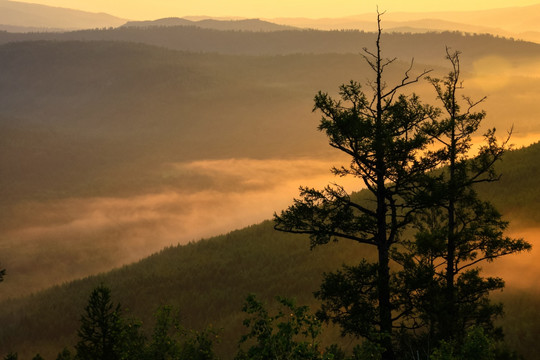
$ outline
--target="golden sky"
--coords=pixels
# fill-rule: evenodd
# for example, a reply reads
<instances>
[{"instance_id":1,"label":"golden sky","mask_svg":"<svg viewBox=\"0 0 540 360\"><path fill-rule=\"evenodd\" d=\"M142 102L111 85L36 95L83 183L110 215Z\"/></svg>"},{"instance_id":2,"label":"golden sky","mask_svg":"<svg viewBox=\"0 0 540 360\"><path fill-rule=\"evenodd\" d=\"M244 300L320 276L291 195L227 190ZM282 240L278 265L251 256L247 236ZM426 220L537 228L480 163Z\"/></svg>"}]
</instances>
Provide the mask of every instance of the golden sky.
<instances>
[{"instance_id":1,"label":"golden sky","mask_svg":"<svg viewBox=\"0 0 540 360\"><path fill-rule=\"evenodd\" d=\"M380 9L395 12L405 11L416 12L445 11L476 10L538 4L539 0L455 0L451 1L415 0L408 1L398 0L257 0L103 0L18 0L18 1L83 10L94 12L104 12L123 18L136 20L153 19L165 17L180 17L194 15L223 16L234 16L258 18L289 17L308 17L312 18L329 17L339 17L374 12L378 4Z\"/></svg>"}]
</instances>

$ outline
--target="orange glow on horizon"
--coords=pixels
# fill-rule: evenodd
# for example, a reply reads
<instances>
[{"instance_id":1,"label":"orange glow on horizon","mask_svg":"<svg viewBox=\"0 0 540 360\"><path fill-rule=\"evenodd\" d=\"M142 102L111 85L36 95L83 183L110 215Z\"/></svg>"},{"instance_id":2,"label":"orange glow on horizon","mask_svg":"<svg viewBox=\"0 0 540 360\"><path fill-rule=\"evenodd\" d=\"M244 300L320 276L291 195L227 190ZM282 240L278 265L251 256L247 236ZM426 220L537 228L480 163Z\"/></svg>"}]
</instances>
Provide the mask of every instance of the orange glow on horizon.
<instances>
[{"instance_id":1,"label":"orange glow on horizon","mask_svg":"<svg viewBox=\"0 0 540 360\"><path fill-rule=\"evenodd\" d=\"M402 12L468 11L532 5L539 3L534 0L517 0L510 2L506 0L480 0L475 2L460 0L449 2L435 2L424 0L419 0L408 2L393 0L368 1L336 0L330 3L326 1L317 0L313 1L303 0L273 1L264 0L255 2L248 0L233 0L225 2L217 0L203 0L196 2L180 2L161 0L136 0L132 1L122 0L115 1L97 0L79 0L75 2L71 0L18 0L23 2L81 10L92 12L103 12L123 18L137 20L145 20L166 17L178 17L198 15L215 16L233 16L253 18L292 17L322 18L327 17L343 17L367 13L374 13L378 7L381 11Z\"/></svg>"}]
</instances>

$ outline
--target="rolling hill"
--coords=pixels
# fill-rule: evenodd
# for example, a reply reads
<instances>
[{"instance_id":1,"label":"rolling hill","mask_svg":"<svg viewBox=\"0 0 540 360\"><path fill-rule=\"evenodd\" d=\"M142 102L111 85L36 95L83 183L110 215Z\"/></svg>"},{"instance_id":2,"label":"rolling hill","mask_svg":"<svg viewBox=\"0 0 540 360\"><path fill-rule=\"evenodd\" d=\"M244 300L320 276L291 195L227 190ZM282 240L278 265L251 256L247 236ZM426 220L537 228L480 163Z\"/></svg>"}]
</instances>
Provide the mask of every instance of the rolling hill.
<instances>
[{"instance_id":1,"label":"rolling hill","mask_svg":"<svg viewBox=\"0 0 540 360\"><path fill-rule=\"evenodd\" d=\"M267 302L277 295L295 297L302 304L317 306L311 294L318 286L322 272L337 268L343 263L356 263L361 256L370 256L370 250L360 245L344 241L315 248L310 252L307 238L273 231L272 222L266 222L213 238L184 245L167 248L134 264L105 273L57 286L25 298L0 302L0 355L14 350L24 357L30 357L39 351L44 357L53 357L64 347L75 343L79 317L91 289L101 283L109 285L113 290L114 299L124 305L132 315L143 320L143 324L152 324L152 314L160 304L169 304L180 308L184 327L199 329L208 324L223 330L218 350L227 359L235 352L242 327L243 314L239 311L247 293L254 293ZM540 155L540 142L529 147L509 152L498 166L503 175L502 181L485 186L491 190L481 189L483 194L493 194L493 200L503 212L519 218L536 221L540 214L538 203L540 192L534 180L540 176L538 162ZM521 335L538 333L540 318L535 310L540 304L540 295L537 291L540 267L528 268L530 281L522 289L509 282L505 293L494 295L506 303L506 317L503 321L509 344L532 360L537 352L539 344L534 337ZM331 330L326 336L327 341L336 341L335 333ZM497 270L493 272L504 277L512 272ZM535 238L528 238L534 245L539 246ZM517 205L521 213L514 212Z\"/></svg>"}]
</instances>

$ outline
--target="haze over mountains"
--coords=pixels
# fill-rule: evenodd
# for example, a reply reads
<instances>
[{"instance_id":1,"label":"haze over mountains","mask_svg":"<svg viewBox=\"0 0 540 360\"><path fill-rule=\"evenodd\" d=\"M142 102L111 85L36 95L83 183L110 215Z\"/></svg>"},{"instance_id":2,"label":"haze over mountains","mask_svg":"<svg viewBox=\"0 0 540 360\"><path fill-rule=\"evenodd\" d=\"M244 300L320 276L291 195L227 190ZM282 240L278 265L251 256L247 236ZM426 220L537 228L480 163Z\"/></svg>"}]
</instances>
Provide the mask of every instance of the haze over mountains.
<instances>
[{"instance_id":1,"label":"haze over mountains","mask_svg":"<svg viewBox=\"0 0 540 360\"><path fill-rule=\"evenodd\" d=\"M147 19L143 21L130 21L106 14L89 12L4 0L0 0L0 30L19 32L65 31L69 30L127 26L193 26L223 30L274 31L287 29L291 27L325 30L353 29L373 32L376 28L373 14L352 14L348 17L311 19L307 18L273 18L253 19L231 18L214 18L206 16L188 16L191 14L170 14L175 17L160 19ZM540 4L529 6L477 11L404 13L385 9L385 32L409 32L413 33L433 31L458 31L472 33L484 33L536 42L540 42Z\"/></svg>"},{"instance_id":2,"label":"haze over mountains","mask_svg":"<svg viewBox=\"0 0 540 360\"><path fill-rule=\"evenodd\" d=\"M4 0L0 0L0 30L5 30L15 32L61 31L80 29L88 29L108 27L116 27L124 24L126 20L102 13L92 13L76 10L48 6L36 4L26 3Z\"/></svg>"}]
</instances>

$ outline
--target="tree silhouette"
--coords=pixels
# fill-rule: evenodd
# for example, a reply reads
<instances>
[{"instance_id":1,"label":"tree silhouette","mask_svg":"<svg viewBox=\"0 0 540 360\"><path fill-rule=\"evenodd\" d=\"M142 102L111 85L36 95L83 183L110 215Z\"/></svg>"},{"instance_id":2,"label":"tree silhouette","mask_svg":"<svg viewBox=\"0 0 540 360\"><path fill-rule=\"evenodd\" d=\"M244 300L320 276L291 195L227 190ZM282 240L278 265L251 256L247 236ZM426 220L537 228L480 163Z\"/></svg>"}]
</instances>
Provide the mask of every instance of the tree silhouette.
<instances>
[{"instance_id":1,"label":"tree silhouette","mask_svg":"<svg viewBox=\"0 0 540 360\"><path fill-rule=\"evenodd\" d=\"M413 199L417 198L419 189L416 185L425 172L435 166L431 159L420 157L430 140L423 129L436 114L436 109L422 104L416 95L407 96L397 93L404 87L418 81L427 71L415 77L410 76L411 66L399 84L389 88L383 79L383 71L396 60L386 59L381 56L381 14L378 14L378 33L375 53L365 49L365 59L373 71L375 79L369 84L372 91L371 97L363 92L359 83L353 81L340 87L341 100L334 100L326 93L319 92L315 98L315 110L320 110L324 114L318 129L328 136L330 145L350 156L351 160L349 167L333 168L333 174L341 176L351 176L361 179L371 196L368 202L353 198L339 185L327 186L323 191L302 187L300 200L296 199L293 205L279 215L275 214L275 229L286 232L309 234L312 246L325 244L333 240L347 239L375 247L377 251L377 262L373 264L364 261L352 270L357 280L353 298L347 298L350 292L333 291L343 278L342 273L328 275L318 295L323 302L322 310L327 319L339 323L344 331L372 339L383 347L383 359L395 359L391 336L395 323L408 312L395 297L396 277L390 271L391 251L401 240L400 234L411 222L418 207Z\"/></svg>"},{"instance_id":2,"label":"tree silhouette","mask_svg":"<svg viewBox=\"0 0 540 360\"><path fill-rule=\"evenodd\" d=\"M77 357L82 360L116 360L121 359L124 327L121 317L121 311L120 304L114 305L111 300L111 292L109 288L101 284L91 292L88 304L85 309L85 313L81 317L81 326L78 331L79 341L76 345Z\"/></svg>"},{"instance_id":3,"label":"tree silhouette","mask_svg":"<svg viewBox=\"0 0 540 360\"><path fill-rule=\"evenodd\" d=\"M447 48L447 58L450 62L452 71L443 79L429 78L444 109L445 116L429 131L442 147L433 154L444 167L431 174L427 187L432 205L417 217L418 234L413 245L413 255L417 263L409 262L405 267L421 267L432 275L428 284L424 284L428 295L418 302L429 324L431 339L436 340L455 341L457 345L463 343L463 337L471 326L482 325L489 335L496 335L493 320L495 316L502 314L502 306L489 303L488 292L505 287L501 278L484 278L480 276L479 263L493 260L502 256L530 249L531 245L521 239L513 239L503 235L508 224L497 210L487 201L480 199L475 189L475 184L496 181L500 178L494 171L494 165L505 152L507 140L499 145L493 128L485 133L485 142L476 156L470 156L472 144L472 135L477 132L482 121L485 117L485 112L473 112L474 108L485 99L474 101L464 95L460 101L459 94L461 89L459 52L450 52ZM415 277L419 273L412 271Z\"/></svg>"}]
</instances>

